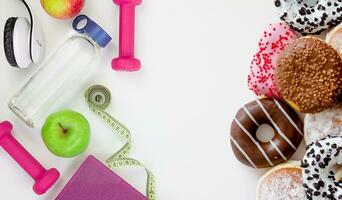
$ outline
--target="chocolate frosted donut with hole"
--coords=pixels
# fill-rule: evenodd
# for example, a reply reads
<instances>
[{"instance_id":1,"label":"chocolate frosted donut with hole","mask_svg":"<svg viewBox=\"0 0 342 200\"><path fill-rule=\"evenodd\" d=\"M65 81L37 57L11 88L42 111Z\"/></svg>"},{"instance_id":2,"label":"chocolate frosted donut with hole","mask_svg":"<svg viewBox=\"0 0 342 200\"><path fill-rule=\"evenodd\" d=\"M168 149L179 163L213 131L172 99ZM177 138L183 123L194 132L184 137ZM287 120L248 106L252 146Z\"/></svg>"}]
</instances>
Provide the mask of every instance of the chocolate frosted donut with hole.
<instances>
[{"instance_id":1,"label":"chocolate frosted donut with hole","mask_svg":"<svg viewBox=\"0 0 342 200\"><path fill-rule=\"evenodd\" d=\"M306 200L306 196L303 185L302 174L302 170L300 166L300 161L289 161L278 165L270 170L264 175L260 179L258 183L256 200Z\"/></svg>"},{"instance_id":2,"label":"chocolate frosted donut with hole","mask_svg":"<svg viewBox=\"0 0 342 200\"><path fill-rule=\"evenodd\" d=\"M308 200L317 200L328 199L333 200L342 199L342 183L336 182L334 168L338 165L342 164L342 137L336 136L328 136L327 138L311 144L307 147L307 151L302 161L301 167L303 168L303 184Z\"/></svg>"},{"instance_id":3,"label":"chocolate frosted donut with hole","mask_svg":"<svg viewBox=\"0 0 342 200\"><path fill-rule=\"evenodd\" d=\"M299 39L292 43L279 55L275 72L275 82L284 99L285 99L297 110L304 113L316 113L335 106L340 101L342 92L342 60L338 52L325 42L317 38L307 36Z\"/></svg>"},{"instance_id":4,"label":"chocolate frosted donut with hole","mask_svg":"<svg viewBox=\"0 0 342 200\"><path fill-rule=\"evenodd\" d=\"M255 168L262 168L271 167L288 160L295 152L301 141L303 136L302 131L303 125L295 111L284 102L283 101L270 98L266 98L264 99L258 99L247 104L240 108L235 117L231 125L230 136L231 145L236 158L245 165ZM266 124L268 125L273 129L274 135L270 140L261 142L257 137L257 132L260 127Z\"/></svg>"},{"instance_id":5,"label":"chocolate frosted donut with hole","mask_svg":"<svg viewBox=\"0 0 342 200\"><path fill-rule=\"evenodd\" d=\"M326 29L334 27L341 23L342 19L342 0L320 0L309 2L311 1L299 0L275 0L275 6L279 9L280 19L284 21L289 25L295 30L303 34L319 34Z\"/></svg>"}]
</instances>

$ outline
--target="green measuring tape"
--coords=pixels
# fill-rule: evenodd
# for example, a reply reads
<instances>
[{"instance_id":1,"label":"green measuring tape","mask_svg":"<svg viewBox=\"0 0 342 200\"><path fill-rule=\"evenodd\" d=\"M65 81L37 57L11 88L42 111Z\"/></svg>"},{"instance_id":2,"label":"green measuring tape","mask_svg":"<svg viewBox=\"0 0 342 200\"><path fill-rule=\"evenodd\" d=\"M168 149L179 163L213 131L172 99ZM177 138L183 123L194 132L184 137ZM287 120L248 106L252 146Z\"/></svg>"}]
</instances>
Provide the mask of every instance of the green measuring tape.
<instances>
[{"instance_id":1,"label":"green measuring tape","mask_svg":"<svg viewBox=\"0 0 342 200\"><path fill-rule=\"evenodd\" d=\"M133 159L127 157L131 149L131 135L129 130L125 126L115 119L115 118L105 111L109 105L111 101L111 95L109 90L105 87L101 85L94 85L89 88L85 93L85 99L90 109L95 113L108 125L112 128L112 130L119 134L121 138L125 141L125 145L118 151L113 155L106 161L109 168L113 170L116 168L127 166L138 166L143 167L146 171L147 175L147 179L146 194L149 200L156 200L155 189L155 182L154 177L150 170L148 170L140 161Z\"/></svg>"}]
</instances>

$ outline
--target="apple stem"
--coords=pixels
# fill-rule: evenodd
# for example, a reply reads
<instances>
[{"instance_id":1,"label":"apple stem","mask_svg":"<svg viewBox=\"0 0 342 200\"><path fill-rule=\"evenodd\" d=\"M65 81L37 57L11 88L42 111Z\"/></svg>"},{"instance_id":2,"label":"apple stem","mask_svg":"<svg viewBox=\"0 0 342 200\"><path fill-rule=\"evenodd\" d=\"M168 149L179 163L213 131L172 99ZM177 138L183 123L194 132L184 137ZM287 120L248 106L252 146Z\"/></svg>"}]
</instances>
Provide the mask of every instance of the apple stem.
<instances>
[{"instance_id":1,"label":"apple stem","mask_svg":"<svg viewBox=\"0 0 342 200\"><path fill-rule=\"evenodd\" d=\"M63 133L66 134L68 130L69 129L64 128L61 124L62 123L58 123L60 127L61 128Z\"/></svg>"}]
</instances>

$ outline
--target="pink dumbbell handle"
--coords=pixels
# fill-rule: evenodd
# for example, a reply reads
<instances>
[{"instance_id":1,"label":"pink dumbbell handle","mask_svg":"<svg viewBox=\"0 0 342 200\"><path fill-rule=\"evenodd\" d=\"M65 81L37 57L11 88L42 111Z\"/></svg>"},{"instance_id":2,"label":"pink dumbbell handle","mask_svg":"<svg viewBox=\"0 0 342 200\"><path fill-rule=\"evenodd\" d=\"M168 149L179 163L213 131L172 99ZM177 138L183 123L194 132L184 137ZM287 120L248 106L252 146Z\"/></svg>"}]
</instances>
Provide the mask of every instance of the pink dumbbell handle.
<instances>
[{"instance_id":1,"label":"pink dumbbell handle","mask_svg":"<svg viewBox=\"0 0 342 200\"><path fill-rule=\"evenodd\" d=\"M129 71L131 72L140 70L141 66L140 60L134 57L135 23L135 7L140 4L141 4L141 0L113 0L115 4L120 5L120 17L119 15L120 20L119 40L119 57L112 59L112 69L119 71Z\"/></svg>"},{"instance_id":2,"label":"pink dumbbell handle","mask_svg":"<svg viewBox=\"0 0 342 200\"><path fill-rule=\"evenodd\" d=\"M10 134L7 135L7 136L1 139L1 144L0 144L4 149L21 167L35 180L39 178L46 170L26 149Z\"/></svg>"},{"instance_id":3,"label":"pink dumbbell handle","mask_svg":"<svg viewBox=\"0 0 342 200\"><path fill-rule=\"evenodd\" d=\"M60 176L60 173L54 168L47 170L18 142L11 134L13 127L11 123L7 121L3 121L5 122L0 122L0 145L35 181L33 188L34 192L40 195L45 193L49 189L56 183Z\"/></svg>"},{"instance_id":4,"label":"pink dumbbell handle","mask_svg":"<svg viewBox=\"0 0 342 200\"><path fill-rule=\"evenodd\" d=\"M122 57L134 57L134 53L135 25L135 7L136 5L128 3L125 3L120 6L120 21L119 42L119 56Z\"/></svg>"}]
</instances>

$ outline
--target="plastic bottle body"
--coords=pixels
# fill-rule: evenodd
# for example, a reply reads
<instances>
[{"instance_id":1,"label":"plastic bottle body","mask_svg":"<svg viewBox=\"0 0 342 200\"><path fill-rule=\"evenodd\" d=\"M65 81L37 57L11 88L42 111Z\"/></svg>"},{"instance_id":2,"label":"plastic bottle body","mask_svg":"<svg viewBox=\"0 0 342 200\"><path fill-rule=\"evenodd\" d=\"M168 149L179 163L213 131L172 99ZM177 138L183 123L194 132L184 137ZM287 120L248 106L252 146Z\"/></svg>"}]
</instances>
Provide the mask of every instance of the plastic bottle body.
<instances>
[{"instance_id":1,"label":"plastic bottle body","mask_svg":"<svg viewBox=\"0 0 342 200\"><path fill-rule=\"evenodd\" d=\"M32 127L51 110L57 107L63 103L63 97L67 97L71 93L81 84L88 75L92 68L91 62L97 53L97 46L90 40L83 36L73 36L66 41L39 69L29 80L11 99L9 103L9 108L27 124Z\"/></svg>"}]
</instances>

